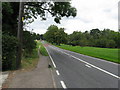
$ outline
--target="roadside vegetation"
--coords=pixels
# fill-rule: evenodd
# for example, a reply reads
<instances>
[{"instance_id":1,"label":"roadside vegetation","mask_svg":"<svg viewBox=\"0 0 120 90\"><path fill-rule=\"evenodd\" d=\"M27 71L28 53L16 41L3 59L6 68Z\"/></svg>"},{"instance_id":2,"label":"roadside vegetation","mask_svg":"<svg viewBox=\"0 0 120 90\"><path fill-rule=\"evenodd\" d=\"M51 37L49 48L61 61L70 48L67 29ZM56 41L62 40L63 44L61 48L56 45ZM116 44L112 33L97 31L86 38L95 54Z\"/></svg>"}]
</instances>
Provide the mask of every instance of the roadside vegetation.
<instances>
[{"instance_id":1,"label":"roadside vegetation","mask_svg":"<svg viewBox=\"0 0 120 90\"><path fill-rule=\"evenodd\" d=\"M48 27L47 32L43 35L43 39L47 41L52 44L64 49L72 51L83 54L99 58L114 62L119 63L120 63L120 61L118 57L118 51L120 47L119 48L120 44L120 40L119 42L120 37L120 33L109 29L100 30L98 29L91 29L93 30L83 32L79 31L75 31L71 34L68 35L68 34L63 31L66 29L62 28L58 28L57 26L53 25L52 25Z\"/></svg>"},{"instance_id":2,"label":"roadside vegetation","mask_svg":"<svg viewBox=\"0 0 120 90\"><path fill-rule=\"evenodd\" d=\"M36 40L36 48L34 49L33 50L32 54L28 57L23 57L22 62L22 69L29 70L30 70L36 67L39 59L38 51L39 49L40 54L44 56L48 56L48 54L44 46L41 42L40 40Z\"/></svg>"},{"instance_id":3,"label":"roadside vegetation","mask_svg":"<svg viewBox=\"0 0 120 90\"><path fill-rule=\"evenodd\" d=\"M44 46L41 42L39 42L40 44L40 54L42 54L44 56L48 56L48 54Z\"/></svg>"},{"instance_id":4,"label":"roadside vegetation","mask_svg":"<svg viewBox=\"0 0 120 90\"><path fill-rule=\"evenodd\" d=\"M3 71L10 70L15 70L17 65L16 62L16 55L17 51L16 50L18 46L19 43L18 42L17 38L13 35L10 36L9 34L3 32L2 39L2 69ZM35 41L38 37L34 32L33 34L28 31L24 31L23 34L24 35L23 39L23 43L22 48L23 46L22 53L22 59L25 59L25 63L27 59L31 64L33 58L34 58L38 57L35 55L39 55L37 53L37 47L36 49L37 42Z\"/></svg>"},{"instance_id":5,"label":"roadside vegetation","mask_svg":"<svg viewBox=\"0 0 120 90\"><path fill-rule=\"evenodd\" d=\"M117 63L120 63L120 61L118 57L118 50L120 49L110 48L105 48L91 47L85 47L75 46L67 45L61 44L63 45L57 46L57 47L68 50L82 54L95 57L103 59Z\"/></svg>"},{"instance_id":6,"label":"roadside vegetation","mask_svg":"<svg viewBox=\"0 0 120 90\"><path fill-rule=\"evenodd\" d=\"M44 35L44 38L49 42L53 44L56 43L54 44L60 45L62 43L66 43L67 41L67 33L64 32L64 28L58 28L58 27L54 25L50 25L52 26L48 27L47 31L48 30Z\"/></svg>"},{"instance_id":7,"label":"roadside vegetation","mask_svg":"<svg viewBox=\"0 0 120 90\"><path fill-rule=\"evenodd\" d=\"M29 70L34 69L37 65L39 58L38 51L39 45L40 45L38 41L36 41L36 48L34 49L33 50L31 55L26 57L24 55L22 58L21 69Z\"/></svg>"},{"instance_id":8,"label":"roadside vegetation","mask_svg":"<svg viewBox=\"0 0 120 90\"><path fill-rule=\"evenodd\" d=\"M21 54L18 54L18 51L20 51L20 53L22 53L23 60L23 62L27 62L32 63L32 60L34 57L35 59L37 54L36 48L36 44L35 39L40 40L40 38L43 39L43 35L37 34L33 32L32 33L33 29L28 31L27 32L27 28L26 28L28 24L33 22L39 15L42 21L43 20L47 20L47 14L51 14L55 22L59 24L62 19L62 17L70 17L70 16L74 17L77 15L77 11L75 7L72 7L70 2L55 2L49 1L51 2L36 2L38 3L32 2L25 2L21 4L24 4L24 10L20 10L23 11L25 11L20 14L19 9L20 3L18 2L3 2L2 5L2 15L0 15L0 18L2 18L2 38L3 36L2 43L2 71L11 70L19 69L21 65ZM20 33L18 35L18 26L21 26L21 37L19 37L19 40L17 37ZM41 52L43 55L47 55L44 47L42 45L41 47ZM21 20L18 17L21 15L23 15L24 19L21 19L25 21L23 22L19 23L17 22ZM23 68L26 65L28 66L30 65L26 63L25 65L23 64ZM47 4L47 10L46 7L45 7ZM49 13L45 13L47 12ZM31 59L29 58L33 58ZM20 48L21 47L23 48Z\"/></svg>"},{"instance_id":9,"label":"roadside vegetation","mask_svg":"<svg viewBox=\"0 0 120 90\"><path fill-rule=\"evenodd\" d=\"M100 30L96 28L97 29L91 29L93 30L83 32L79 31L75 31L71 34L69 34L65 33L65 29L63 28L58 28L57 26L53 25L52 25L48 27L47 32L43 35L44 39L53 44L59 45L61 44L65 44L75 46L81 46L83 47L88 46L93 47L108 48L119 48L120 44L120 40L119 42L120 37L120 33L109 29Z\"/></svg>"}]
</instances>

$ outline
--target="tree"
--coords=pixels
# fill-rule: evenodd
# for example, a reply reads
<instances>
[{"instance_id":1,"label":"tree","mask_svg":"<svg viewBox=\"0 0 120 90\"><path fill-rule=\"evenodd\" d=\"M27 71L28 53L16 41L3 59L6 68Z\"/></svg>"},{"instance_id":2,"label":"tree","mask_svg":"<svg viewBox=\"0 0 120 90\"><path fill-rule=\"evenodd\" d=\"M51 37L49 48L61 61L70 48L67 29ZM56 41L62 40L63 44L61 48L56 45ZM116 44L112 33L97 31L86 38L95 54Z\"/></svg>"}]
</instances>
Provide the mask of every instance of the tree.
<instances>
[{"instance_id":1,"label":"tree","mask_svg":"<svg viewBox=\"0 0 120 90\"><path fill-rule=\"evenodd\" d=\"M67 35L64 31L64 28L60 28L60 30L57 26L53 25L50 25L52 26L48 27L48 31L44 34L44 37L48 42L58 44L56 45L60 45L62 43L66 43L67 41Z\"/></svg>"},{"instance_id":2,"label":"tree","mask_svg":"<svg viewBox=\"0 0 120 90\"><path fill-rule=\"evenodd\" d=\"M69 2L54 2L51 1L47 2L25 2L24 5L24 16L23 16L25 20L24 23L25 21L24 25L25 25L34 21L35 18L36 20L37 16L39 16L43 19L41 20L46 20L46 14L47 12L51 14L53 18L54 17L55 17L54 20L56 23L60 23L61 18L66 16L67 17L71 16L75 17L76 15L77 10L73 7L71 6ZM17 28L18 28L17 26L19 9L19 3L17 2L4 2L2 3L3 7L3 11L2 9L3 15L2 17L3 25L2 27L3 33L10 35L14 35L16 38L17 34ZM18 43L21 44L21 43L22 42Z\"/></svg>"},{"instance_id":3,"label":"tree","mask_svg":"<svg viewBox=\"0 0 120 90\"><path fill-rule=\"evenodd\" d=\"M33 40L37 39L35 37L38 35L34 36L34 32L33 34L28 31L23 31L23 43L26 43L24 44L23 44L23 48L24 52L23 50L24 54L23 52L24 57L27 57L31 55L33 51L34 48L35 50L36 46L36 42Z\"/></svg>"},{"instance_id":4,"label":"tree","mask_svg":"<svg viewBox=\"0 0 120 90\"><path fill-rule=\"evenodd\" d=\"M85 46L85 41L84 43L85 39L85 38L82 32L74 31L73 33L69 35L69 44L75 46L76 45ZM83 40L84 40L84 41L83 42Z\"/></svg>"},{"instance_id":5,"label":"tree","mask_svg":"<svg viewBox=\"0 0 120 90\"><path fill-rule=\"evenodd\" d=\"M62 42L62 44L66 44L67 42L67 35L64 31L64 28L60 28L60 30L59 28L57 32L55 32L55 35L56 41L55 41L57 45L60 45Z\"/></svg>"},{"instance_id":6,"label":"tree","mask_svg":"<svg viewBox=\"0 0 120 90\"><path fill-rule=\"evenodd\" d=\"M40 35L40 40L44 40L43 34Z\"/></svg>"},{"instance_id":7,"label":"tree","mask_svg":"<svg viewBox=\"0 0 120 90\"><path fill-rule=\"evenodd\" d=\"M17 38L16 38L13 36L11 36L7 34L3 34L2 37L2 70L9 70L13 69L11 70L16 69L16 49L18 45L18 41Z\"/></svg>"},{"instance_id":8,"label":"tree","mask_svg":"<svg viewBox=\"0 0 120 90\"><path fill-rule=\"evenodd\" d=\"M6 34L12 35L16 37L17 37L17 25L18 19L17 21L19 10L19 3L15 2L9 3L11 2L2 2L2 32Z\"/></svg>"},{"instance_id":9,"label":"tree","mask_svg":"<svg viewBox=\"0 0 120 90\"><path fill-rule=\"evenodd\" d=\"M25 22L25 24L30 23L30 22L34 21L33 16L36 19L38 15L42 18L42 20L46 20L46 17L45 16L46 16L46 12L50 13L54 17L55 17L54 20L56 23L60 23L60 21L62 17L66 16L66 17L72 16L75 17L76 16L76 9L72 7L72 8L69 2L62 2L63 3L51 2L51 1L50 2L32 2L31 4L30 2L26 2L26 3L24 3L25 6L24 6L25 10L24 10L24 17L26 19L26 21L28 21L28 22ZM18 56L18 60L17 60L19 62L19 64L18 64L20 66L19 64L20 64L21 49L23 49L21 48L22 46L21 46L22 44L21 44L22 37L21 37L22 36L22 30L19 29L19 27L22 22L20 24L18 24L18 30L19 30L18 32L18 37L19 37L18 39L19 39L20 42L20 45L18 46L18 54L17 55ZM23 4L23 2L22 3L20 3L21 8ZM23 9L20 8L21 12L23 11ZM23 15L23 13L19 13L19 16L20 14ZM19 21L21 21L21 18L19 18ZM21 33L19 33L19 31L21 31ZM22 26L21 26L21 29L22 29ZM59 42L58 42L59 43Z\"/></svg>"},{"instance_id":10,"label":"tree","mask_svg":"<svg viewBox=\"0 0 120 90\"><path fill-rule=\"evenodd\" d=\"M91 35L95 38L93 39L98 39L100 36L100 30L98 29L92 29L90 32L90 36Z\"/></svg>"},{"instance_id":11,"label":"tree","mask_svg":"<svg viewBox=\"0 0 120 90\"><path fill-rule=\"evenodd\" d=\"M42 20L46 20L47 19L46 14L46 13L50 13L52 17L55 17L54 20L56 23L60 23L61 18L64 17L68 17L72 16L75 17L77 13L77 12L76 8L72 7L70 3L71 2L54 2L50 1L48 2L26 2L25 5L24 16L26 20L26 23L29 23L34 21L34 17L36 19L38 15L40 16Z\"/></svg>"},{"instance_id":12,"label":"tree","mask_svg":"<svg viewBox=\"0 0 120 90\"><path fill-rule=\"evenodd\" d=\"M120 34L119 32L115 32L115 31L109 29L105 29L102 31L101 31L98 29L92 29L90 32L86 31L85 32L75 31L67 37L69 38L68 40L68 44L71 45L76 46L74 45L87 46L99 47L106 48L119 48L120 42L119 43Z\"/></svg>"}]
</instances>

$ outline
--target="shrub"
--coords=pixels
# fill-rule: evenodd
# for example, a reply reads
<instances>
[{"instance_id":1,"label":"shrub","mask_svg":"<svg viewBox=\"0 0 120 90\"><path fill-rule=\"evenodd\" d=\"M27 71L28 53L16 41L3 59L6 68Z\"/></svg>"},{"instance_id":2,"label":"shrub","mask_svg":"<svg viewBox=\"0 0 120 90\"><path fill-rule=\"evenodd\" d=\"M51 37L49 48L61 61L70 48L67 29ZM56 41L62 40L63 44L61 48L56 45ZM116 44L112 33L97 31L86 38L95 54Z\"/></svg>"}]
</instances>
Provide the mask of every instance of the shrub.
<instances>
[{"instance_id":1,"label":"shrub","mask_svg":"<svg viewBox=\"0 0 120 90\"><path fill-rule=\"evenodd\" d=\"M18 43L18 41L16 37L7 35L3 34L5 35L2 35L2 69L5 70L12 70L16 68L16 50Z\"/></svg>"},{"instance_id":2,"label":"shrub","mask_svg":"<svg viewBox=\"0 0 120 90\"><path fill-rule=\"evenodd\" d=\"M24 31L23 34L23 56L25 57L29 57L32 53L33 51L36 47L36 43L33 36L32 35L29 31Z\"/></svg>"},{"instance_id":3,"label":"shrub","mask_svg":"<svg viewBox=\"0 0 120 90\"><path fill-rule=\"evenodd\" d=\"M96 39L95 42L95 46L98 47L105 48L106 47L107 39L102 38L100 39Z\"/></svg>"},{"instance_id":4,"label":"shrub","mask_svg":"<svg viewBox=\"0 0 120 90\"><path fill-rule=\"evenodd\" d=\"M115 48L117 46L114 40L108 40L106 46L108 48Z\"/></svg>"}]
</instances>

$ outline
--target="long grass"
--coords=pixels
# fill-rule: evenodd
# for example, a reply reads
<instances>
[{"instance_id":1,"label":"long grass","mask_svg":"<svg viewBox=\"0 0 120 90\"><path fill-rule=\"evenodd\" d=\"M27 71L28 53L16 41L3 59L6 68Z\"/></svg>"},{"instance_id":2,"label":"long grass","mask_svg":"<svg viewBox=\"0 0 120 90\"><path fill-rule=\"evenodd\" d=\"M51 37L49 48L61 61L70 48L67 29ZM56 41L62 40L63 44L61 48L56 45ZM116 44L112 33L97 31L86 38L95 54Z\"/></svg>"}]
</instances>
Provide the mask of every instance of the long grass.
<instances>
[{"instance_id":1,"label":"long grass","mask_svg":"<svg viewBox=\"0 0 120 90\"><path fill-rule=\"evenodd\" d=\"M48 54L44 46L41 42L39 42L40 44L40 53L44 56L48 56Z\"/></svg>"},{"instance_id":2,"label":"long grass","mask_svg":"<svg viewBox=\"0 0 120 90\"><path fill-rule=\"evenodd\" d=\"M24 56L22 59L22 69L29 70L30 70L36 67L37 64L39 59L38 55L38 51L39 45L40 45L38 41L36 41L37 43L36 48L35 48L30 56L26 58Z\"/></svg>"},{"instance_id":3,"label":"long grass","mask_svg":"<svg viewBox=\"0 0 120 90\"><path fill-rule=\"evenodd\" d=\"M120 59L118 57L118 51L119 49L105 48L91 47L83 47L77 46L63 45L63 44L60 46L56 46L59 47L63 49L69 50L75 52L86 55L99 58L110 61L117 63L120 63Z\"/></svg>"}]
</instances>

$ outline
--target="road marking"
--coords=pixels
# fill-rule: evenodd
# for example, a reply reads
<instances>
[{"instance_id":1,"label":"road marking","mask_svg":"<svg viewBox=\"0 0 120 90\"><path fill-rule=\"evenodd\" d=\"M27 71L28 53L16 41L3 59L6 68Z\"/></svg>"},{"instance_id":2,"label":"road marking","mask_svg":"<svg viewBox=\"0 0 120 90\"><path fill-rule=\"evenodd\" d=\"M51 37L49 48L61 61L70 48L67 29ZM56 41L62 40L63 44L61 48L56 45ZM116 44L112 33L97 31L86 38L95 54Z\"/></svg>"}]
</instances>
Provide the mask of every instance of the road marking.
<instances>
[{"instance_id":1,"label":"road marking","mask_svg":"<svg viewBox=\"0 0 120 90\"><path fill-rule=\"evenodd\" d=\"M86 64L85 66L89 68L90 68L92 67Z\"/></svg>"},{"instance_id":2,"label":"road marking","mask_svg":"<svg viewBox=\"0 0 120 90\"><path fill-rule=\"evenodd\" d=\"M101 60L101 59L90 56L85 55L78 53L67 50L63 49L53 46L50 46L55 49L58 48L60 51L60 49L64 51L70 52L75 54L84 56L90 58L99 60L103 62L105 62L116 65L120 65L119 64L112 62L104 60Z\"/></svg>"},{"instance_id":3,"label":"road marking","mask_svg":"<svg viewBox=\"0 0 120 90\"><path fill-rule=\"evenodd\" d=\"M57 69L56 71L57 75L60 75L59 71Z\"/></svg>"},{"instance_id":4,"label":"road marking","mask_svg":"<svg viewBox=\"0 0 120 90\"><path fill-rule=\"evenodd\" d=\"M78 53L74 52L62 49L63 50L67 52L69 52L79 55L84 56L90 58L99 60L103 62L105 62L116 65L120 65L119 64L112 62L104 60L99 59L101 58L97 58L90 56L85 55Z\"/></svg>"},{"instance_id":5,"label":"road marking","mask_svg":"<svg viewBox=\"0 0 120 90\"><path fill-rule=\"evenodd\" d=\"M44 48L46 49L51 60L53 64L54 68L56 68L56 66L51 56L46 47Z\"/></svg>"},{"instance_id":6,"label":"road marking","mask_svg":"<svg viewBox=\"0 0 120 90\"><path fill-rule=\"evenodd\" d=\"M61 84L64 89L68 89L67 88L64 82L62 81L60 81Z\"/></svg>"},{"instance_id":7,"label":"road marking","mask_svg":"<svg viewBox=\"0 0 120 90\"><path fill-rule=\"evenodd\" d=\"M110 72L99 67L89 63L85 61L74 56L62 51L63 50L58 50L60 51L67 55L68 55L84 63L88 65L97 69L101 71L114 77L120 79L120 77L114 74L113 74Z\"/></svg>"},{"instance_id":8,"label":"road marking","mask_svg":"<svg viewBox=\"0 0 120 90\"><path fill-rule=\"evenodd\" d=\"M89 65L90 66L95 68L101 71L110 75L119 79L120 79L120 77L116 75L111 73L112 72L108 72L108 71L98 67L94 65L80 59L76 57L71 55L72 57L84 63Z\"/></svg>"}]
</instances>

